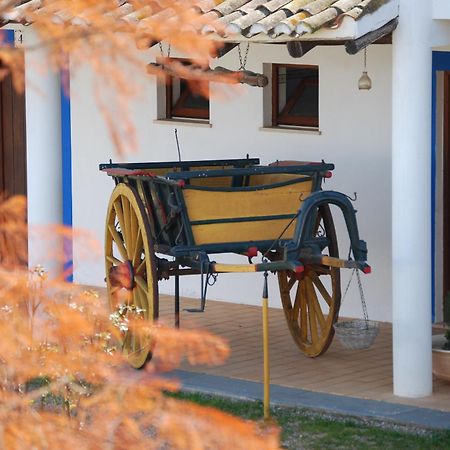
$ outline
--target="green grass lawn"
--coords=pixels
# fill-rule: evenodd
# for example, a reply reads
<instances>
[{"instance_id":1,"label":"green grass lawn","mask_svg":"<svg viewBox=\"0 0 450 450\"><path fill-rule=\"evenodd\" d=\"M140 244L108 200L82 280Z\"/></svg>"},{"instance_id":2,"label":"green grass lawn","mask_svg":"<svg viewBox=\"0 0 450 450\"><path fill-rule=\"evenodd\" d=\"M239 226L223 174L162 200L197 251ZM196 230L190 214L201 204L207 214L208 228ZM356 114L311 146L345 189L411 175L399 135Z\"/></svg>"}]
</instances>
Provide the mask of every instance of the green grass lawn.
<instances>
[{"instance_id":1,"label":"green grass lawn","mask_svg":"<svg viewBox=\"0 0 450 450\"><path fill-rule=\"evenodd\" d=\"M315 449L319 450L336 449L353 449L357 450L372 449L393 449L400 450L415 449L426 450L431 449L441 450L450 449L450 431L432 431L424 429L408 427L378 420L365 420L315 412L308 410L283 407L275 407L271 410L273 419L282 428L282 435L281 439L283 448L292 449ZM177 393L176 398L192 401L202 405L215 407L221 410L246 419L260 420L263 414L262 402L236 401L219 397L190 393Z\"/></svg>"}]
</instances>

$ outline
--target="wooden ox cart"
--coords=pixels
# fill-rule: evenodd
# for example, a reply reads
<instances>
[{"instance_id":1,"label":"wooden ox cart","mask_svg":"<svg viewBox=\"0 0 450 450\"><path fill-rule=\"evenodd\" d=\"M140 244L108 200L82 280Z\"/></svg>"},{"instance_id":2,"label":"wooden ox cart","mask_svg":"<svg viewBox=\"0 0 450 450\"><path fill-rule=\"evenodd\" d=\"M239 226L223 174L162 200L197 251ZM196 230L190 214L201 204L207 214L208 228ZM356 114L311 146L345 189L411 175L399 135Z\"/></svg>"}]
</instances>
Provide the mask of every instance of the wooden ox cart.
<instances>
[{"instance_id":1,"label":"wooden ox cart","mask_svg":"<svg viewBox=\"0 0 450 450\"><path fill-rule=\"evenodd\" d=\"M340 305L340 268L357 268L369 274L366 243L359 238L354 207L345 194L322 190L322 180L331 176L334 165L323 163L299 163L288 165L260 166L258 159L191 161L182 162L101 164L99 168L113 178L116 183L108 205L106 224L106 280L110 297L120 289L127 289L130 305L136 307L145 319L151 321L158 317L158 280L175 277L175 311L177 323L179 315L179 275L201 274L203 311L209 277L219 273L272 271L277 273L281 299L288 327L296 344L306 356L316 357L325 352L332 340ZM352 259L339 259L337 238L330 205L334 205L343 213L349 237ZM138 368L144 365L150 353L149 344L134 338L129 333L124 337L123 348L133 366ZM234 253L248 256L248 263L240 265L224 264L211 260L211 254ZM259 262L252 262L259 256Z\"/></svg>"}]
</instances>

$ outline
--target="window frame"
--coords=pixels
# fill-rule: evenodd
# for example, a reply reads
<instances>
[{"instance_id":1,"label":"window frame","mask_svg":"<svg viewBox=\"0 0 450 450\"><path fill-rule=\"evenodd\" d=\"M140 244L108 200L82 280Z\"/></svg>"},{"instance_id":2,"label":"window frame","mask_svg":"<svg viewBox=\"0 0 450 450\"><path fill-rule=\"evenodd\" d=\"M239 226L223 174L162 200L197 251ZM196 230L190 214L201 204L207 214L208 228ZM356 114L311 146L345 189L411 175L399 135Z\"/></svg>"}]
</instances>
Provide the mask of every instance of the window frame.
<instances>
[{"instance_id":1,"label":"window frame","mask_svg":"<svg viewBox=\"0 0 450 450\"><path fill-rule=\"evenodd\" d=\"M174 105L173 102L173 83L175 79L180 80L180 84L183 79L166 74L165 79L166 118L169 119L188 120L209 121L210 117L210 112L209 103L210 99L209 92L209 82L205 81L208 85L208 109L191 108L184 106L189 94L193 93L190 86L189 82L186 83L187 88L181 93ZM172 61L177 61L182 62L190 60L179 58L171 58Z\"/></svg>"},{"instance_id":2,"label":"window frame","mask_svg":"<svg viewBox=\"0 0 450 450\"><path fill-rule=\"evenodd\" d=\"M319 129L319 123L320 111L318 111L317 117L290 115L289 112L294 106L304 91L306 85L310 84L319 86L319 66L315 65L280 64L272 64L272 127L289 127L308 128ZM281 111L279 111L279 68L315 69L317 73L317 79L304 81L300 83L292 97L287 100L285 105ZM318 99L318 108L319 106L319 97Z\"/></svg>"}]
</instances>

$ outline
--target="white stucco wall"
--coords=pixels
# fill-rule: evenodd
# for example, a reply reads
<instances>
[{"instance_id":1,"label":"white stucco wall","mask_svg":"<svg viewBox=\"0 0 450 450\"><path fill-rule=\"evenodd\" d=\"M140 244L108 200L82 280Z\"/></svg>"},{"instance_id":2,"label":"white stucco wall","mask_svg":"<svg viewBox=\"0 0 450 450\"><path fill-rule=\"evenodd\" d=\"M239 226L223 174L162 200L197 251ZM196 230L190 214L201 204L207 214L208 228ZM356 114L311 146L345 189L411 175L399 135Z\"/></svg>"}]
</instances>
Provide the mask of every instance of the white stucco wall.
<instances>
[{"instance_id":1,"label":"white stucco wall","mask_svg":"<svg viewBox=\"0 0 450 450\"><path fill-rule=\"evenodd\" d=\"M183 159L216 159L245 157L246 152L266 163L279 159L290 159L333 162L336 166L333 178L326 183L326 188L338 190L349 194L358 193L357 209L361 236L368 242L369 262L373 268L373 275L363 277L370 317L376 320L391 320L391 46L372 45L368 50L368 70L373 82L372 91L358 91L357 82L362 70L363 55L349 56L341 46L316 48L299 60L291 59L283 45L252 45L247 64L248 69L261 72L265 63L291 63L320 65L320 135L296 131L260 130L263 123L263 89L251 87L227 88L219 97L211 99L210 116L211 128L177 124ZM88 70L81 70L74 75L71 83L73 170L73 223L75 228L90 229L102 243L105 216L108 199L113 187L113 181L98 171L98 164L110 160L118 160L102 118L96 107ZM133 161L153 161L176 160L177 156L173 130L176 126L153 122L157 116L155 77L148 77L144 94L134 106L134 117L138 129L139 151L122 159ZM216 285L209 289L209 298L259 305L262 288L262 274L245 275L220 275ZM100 254L95 260L87 261L85 244L75 239L74 248L75 282L102 286L104 277L103 261ZM361 316L361 309L357 288L354 283L342 306L341 316ZM181 294L194 297L199 295L199 281L197 277L181 278ZM238 68L237 48L219 60L217 64L230 68ZM270 306L280 306L280 301L273 275L270 279ZM159 283L161 292L172 292L172 282ZM351 271L342 271L343 291ZM342 243L342 253L347 254L348 244Z\"/></svg>"},{"instance_id":2,"label":"white stucco wall","mask_svg":"<svg viewBox=\"0 0 450 450\"><path fill-rule=\"evenodd\" d=\"M54 276L61 274L63 260L62 241L51 230L50 226L62 223L61 115L61 86L59 72L50 70L47 60L48 56L45 48L25 52L25 66L26 88L25 92L26 108L27 181L29 238L28 244L29 262L30 269L40 264ZM31 27L17 27L23 34L23 44L28 47L37 46L40 42L38 37Z\"/></svg>"},{"instance_id":3,"label":"white stucco wall","mask_svg":"<svg viewBox=\"0 0 450 450\"><path fill-rule=\"evenodd\" d=\"M435 19L450 19L450 4L445 0L433 0L432 5L432 17Z\"/></svg>"}]
</instances>

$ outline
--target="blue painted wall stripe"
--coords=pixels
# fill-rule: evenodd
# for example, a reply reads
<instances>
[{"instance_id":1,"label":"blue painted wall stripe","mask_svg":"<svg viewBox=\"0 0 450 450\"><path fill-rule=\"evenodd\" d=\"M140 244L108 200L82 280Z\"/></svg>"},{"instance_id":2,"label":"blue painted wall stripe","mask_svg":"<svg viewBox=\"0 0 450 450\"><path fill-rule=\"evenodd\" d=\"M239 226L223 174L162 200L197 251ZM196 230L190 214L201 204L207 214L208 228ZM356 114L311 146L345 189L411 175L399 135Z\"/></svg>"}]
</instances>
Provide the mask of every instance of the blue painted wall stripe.
<instances>
[{"instance_id":1,"label":"blue painted wall stripe","mask_svg":"<svg viewBox=\"0 0 450 450\"><path fill-rule=\"evenodd\" d=\"M431 295L432 305L432 322L434 323L436 319L436 301L435 297L436 293L436 282L435 278L436 270L436 264L435 260L436 254L436 196L436 106L437 102L436 95L436 80L435 55L433 52L432 77L432 126L431 149L431 222L432 220L431 229L431 244L432 254L431 258L432 272Z\"/></svg>"},{"instance_id":2,"label":"blue painted wall stripe","mask_svg":"<svg viewBox=\"0 0 450 450\"><path fill-rule=\"evenodd\" d=\"M15 42L15 39L14 30L1 30L1 38L2 44L4 43L8 45L12 45L13 46Z\"/></svg>"},{"instance_id":3,"label":"blue painted wall stripe","mask_svg":"<svg viewBox=\"0 0 450 450\"><path fill-rule=\"evenodd\" d=\"M71 133L71 112L70 89L70 73L68 68L61 73L61 134L62 156L62 197L63 219L63 224L68 227L72 227L72 156ZM72 269L73 263L73 244L72 239L66 239L64 243L64 248L65 260L64 269L68 274L66 281L73 281Z\"/></svg>"},{"instance_id":4,"label":"blue painted wall stripe","mask_svg":"<svg viewBox=\"0 0 450 450\"><path fill-rule=\"evenodd\" d=\"M435 259L436 255L436 197L437 188L436 184L437 170L437 163L436 144L437 138L436 134L437 118L437 71L450 71L450 52L433 52L432 65L432 125L431 148L431 166L432 184L431 188L432 194L431 202L432 208L431 214L432 228L432 319L434 323L436 319L436 303L435 299L436 291L435 281L436 267Z\"/></svg>"}]
</instances>

